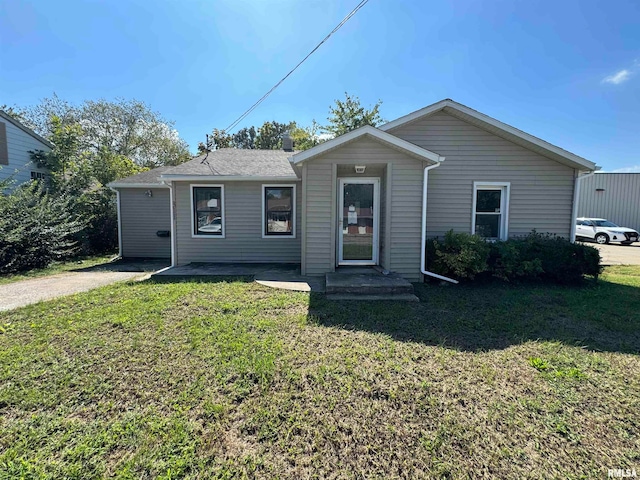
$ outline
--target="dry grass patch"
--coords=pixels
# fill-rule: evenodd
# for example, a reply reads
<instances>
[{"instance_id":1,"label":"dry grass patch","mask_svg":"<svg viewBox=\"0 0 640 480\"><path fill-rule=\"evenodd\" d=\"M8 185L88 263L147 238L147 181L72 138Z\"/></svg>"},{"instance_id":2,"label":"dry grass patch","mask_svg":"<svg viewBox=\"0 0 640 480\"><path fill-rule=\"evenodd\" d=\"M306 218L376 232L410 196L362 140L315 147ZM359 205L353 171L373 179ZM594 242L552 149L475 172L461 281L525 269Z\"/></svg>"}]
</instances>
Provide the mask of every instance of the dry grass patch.
<instances>
[{"instance_id":1,"label":"dry grass patch","mask_svg":"<svg viewBox=\"0 0 640 480\"><path fill-rule=\"evenodd\" d=\"M312 294L272 290L247 281L155 283L149 282L116 285L0 315L4 331L0 336L0 478L384 478L606 478L607 468L637 468L640 463L639 422L640 392L640 269L623 267L608 269L603 281L580 288L496 285L481 287L418 286L421 304L333 302Z\"/></svg>"}]
</instances>

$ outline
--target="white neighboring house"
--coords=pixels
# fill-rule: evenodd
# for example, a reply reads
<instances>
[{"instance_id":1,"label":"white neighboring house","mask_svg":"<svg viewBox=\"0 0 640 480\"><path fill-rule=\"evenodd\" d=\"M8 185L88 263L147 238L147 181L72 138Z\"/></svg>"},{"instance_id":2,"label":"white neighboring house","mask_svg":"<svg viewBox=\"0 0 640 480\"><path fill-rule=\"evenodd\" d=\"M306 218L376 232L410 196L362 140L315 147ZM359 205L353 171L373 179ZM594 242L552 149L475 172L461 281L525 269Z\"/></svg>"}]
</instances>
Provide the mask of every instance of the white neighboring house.
<instances>
[{"instance_id":1,"label":"white neighboring house","mask_svg":"<svg viewBox=\"0 0 640 480\"><path fill-rule=\"evenodd\" d=\"M36 163L31 160L30 151L42 150L48 153L54 145L0 109L0 182L12 176L16 185L34 179L43 178L49 173L46 169L38 167Z\"/></svg>"}]
</instances>

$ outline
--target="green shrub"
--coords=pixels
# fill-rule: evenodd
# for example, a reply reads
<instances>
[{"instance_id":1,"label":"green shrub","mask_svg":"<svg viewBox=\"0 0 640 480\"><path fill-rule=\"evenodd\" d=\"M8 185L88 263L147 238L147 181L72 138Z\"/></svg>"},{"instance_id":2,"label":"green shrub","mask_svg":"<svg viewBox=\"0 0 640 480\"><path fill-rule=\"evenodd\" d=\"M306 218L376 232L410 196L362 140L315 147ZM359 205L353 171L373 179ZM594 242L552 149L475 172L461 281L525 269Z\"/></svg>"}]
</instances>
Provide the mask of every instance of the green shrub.
<instances>
[{"instance_id":1,"label":"green shrub","mask_svg":"<svg viewBox=\"0 0 640 480\"><path fill-rule=\"evenodd\" d=\"M477 275L487 271L490 245L480 236L448 231L443 240L433 239L427 242L427 268L434 273L463 280L472 280Z\"/></svg>"},{"instance_id":2,"label":"green shrub","mask_svg":"<svg viewBox=\"0 0 640 480\"><path fill-rule=\"evenodd\" d=\"M489 270L493 276L506 281L510 281L518 279L533 279L537 278L544 273L541 259L535 256L529 256L523 255L523 243L515 240L508 240L503 242L496 242L491 245L491 250L489 258Z\"/></svg>"},{"instance_id":3,"label":"green shrub","mask_svg":"<svg viewBox=\"0 0 640 480\"><path fill-rule=\"evenodd\" d=\"M30 182L19 186L5 195L0 194L0 274L17 272L37 268L44 268L53 261L71 257L78 251L78 245L73 237L84 228L84 221L74 213L74 206L72 197L62 194L53 195L47 192L42 182Z\"/></svg>"},{"instance_id":4,"label":"green shrub","mask_svg":"<svg viewBox=\"0 0 640 480\"><path fill-rule=\"evenodd\" d=\"M540 278L549 281L562 284L577 283L583 280L584 276L598 277L601 271L599 251L595 248L587 245L572 243L565 238L550 234L541 234L534 231L527 236L511 239L507 243L515 244L520 253L521 262L539 261L541 270L538 274L524 277L526 279ZM515 278L507 278L512 281Z\"/></svg>"},{"instance_id":5,"label":"green shrub","mask_svg":"<svg viewBox=\"0 0 640 480\"><path fill-rule=\"evenodd\" d=\"M83 255L91 255L107 253L117 250L118 244L116 199L115 193L106 187L81 194L76 203L76 212L87 222L84 230L76 235Z\"/></svg>"},{"instance_id":6,"label":"green shrub","mask_svg":"<svg viewBox=\"0 0 640 480\"><path fill-rule=\"evenodd\" d=\"M599 251L593 247L571 242L559 236L548 234L540 234L534 231L528 235L491 243L478 236L449 231L443 239L432 239L427 242L427 268L435 273L461 280L472 280L477 276L494 277L507 281L530 281L541 280L564 284L578 283L586 276L598 277L601 271Z\"/></svg>"}]
</instances>

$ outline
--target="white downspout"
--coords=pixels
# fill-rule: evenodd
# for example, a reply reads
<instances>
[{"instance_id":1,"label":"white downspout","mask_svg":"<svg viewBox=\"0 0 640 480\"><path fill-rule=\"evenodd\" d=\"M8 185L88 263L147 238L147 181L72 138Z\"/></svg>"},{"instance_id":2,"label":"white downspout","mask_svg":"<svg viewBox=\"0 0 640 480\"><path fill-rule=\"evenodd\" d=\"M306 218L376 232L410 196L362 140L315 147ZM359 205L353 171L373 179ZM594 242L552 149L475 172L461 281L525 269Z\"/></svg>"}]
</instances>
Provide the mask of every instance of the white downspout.
<instances>
[{"instance_id":1,"label":"white downspout","mask_svg":"<svg viewBox=\"0 0 640 480\"><path fill-rule=\"evenodd\" d=\"M122 230L121 207L121 201L120 192L117 188L109 187L109 188L116 193L117 220L118 238L118 249L119 247L118 258L122 258Z\"/></svg>"},{"instance_id":2,"label":"white downspout","mask_svg":"<svg viewBox=\"0 0 640 480\"><path fill-rule=\"evenodd\" d=\"M174 184L170 181L163 181L169 187L170 195L170 215L171 219L170 228L171 259L171 267L175 267L177 262L176 261L177 252L176 251L176 241L177 243L176 234L175 218L174 209Z\"/></svg>"},{"instance_id":3,"label":"white downspout","mask_svg":"<svg viewBox=\"0 0 640 480\"><path fill-rule=\"evenodd\" d=\"M426 257L427 214L427 203L428 181L428 174L429 170L439 167L441 163L438 163L424 168L423 189L422 214L421 250L421 264L420 269L422 274L433 277L438 279L456 284L460 283L453 279L431 272L427 271L425 267ZM441 157L441 161L443 161L445 157Z\"/></svg>"},{"instance_id":4,"label":"white downspout","mask_svg":"<svg viewBox=\"0 0 640 480\"><path fill-rule=\"evenodd\" d=\"M570 241L575 244L576 234L576 224L578 212L578 207L580 192L581 181L586 178L593 176L597 172L593 171L582 175L578 171L578 176L575 177L574 188L573 202L572 211L570 235Z\"/></svg>"}]
</instances>

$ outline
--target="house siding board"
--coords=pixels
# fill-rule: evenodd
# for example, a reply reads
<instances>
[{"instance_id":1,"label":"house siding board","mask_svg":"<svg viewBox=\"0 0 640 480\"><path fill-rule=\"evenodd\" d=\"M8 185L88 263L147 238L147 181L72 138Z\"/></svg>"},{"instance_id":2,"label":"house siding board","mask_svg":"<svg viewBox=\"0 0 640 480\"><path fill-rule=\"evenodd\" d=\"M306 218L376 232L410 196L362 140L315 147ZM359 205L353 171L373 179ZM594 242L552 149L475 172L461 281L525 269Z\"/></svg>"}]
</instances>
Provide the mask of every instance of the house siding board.
<instances>
[{"instance_id":1,"label":"house siding board","mask_svg":"<svg viewBox=\"0 0 640 480\"><path fill-rule=\"evenodd\" d=\"M152 196L148 197L145 192L150 189L140 188L124 188L119 190L120 194L120 219L122 230L122 256L126 258L138 257L153 258L171 258L171 243L170 238L157 236L157 230L171 230L170 220L170 194L168 188L151 188Z\"/></svg>"},{"instance_id":2,"label":"house siding board","mask_svg":"<svg viewBox=\"0 0 640 480\"><path fill-rule=\"evenodd\" d=\"M391 225L381 226L380 241L386 243L385 234L390 243L389 262L385 267L399 273L409 280L416 281L420 278L420 257L422 190L422 176L423 162L369 138L362 138L330 151L308 162L306 198L307 206L306 259L307 273L311 275L320 275L332 270L335 261L330 247L335 238L331 238L331 222L338 221L326 213L331 211L332 202L337 202L337 198L331 198L331 165L338 165L339 176L357 176L350 167L345 169L344 165L367 165L364 177L379 176L383 182L388 164L392 164L391 175L391 205L382 205L387 199L386 193L380 196L381 206L380 223L385 222L385 208L391 208ZM379 257L384 262L384 254ZM389 235L386 228L390 229Z\"/></svg>"},{"instance_id":3,"label":"house siding board","mask_svg":"<svg viewBox=\"0 0 640 480\"><path fill-rule=\"evenodd\" d=\"M15 185L20 184L31 180L31 171L35 171L43 173L49 173L46 169L40 168L32 161L30 156L29 151L33 151L42 150L48 152L50 148L35 138L11 123L0 120L5 125L7 145L8 164L1 165L0 172L0 181L5 180L11 177L15 180Z\"/></svg>"},{"instance_id":4,"label":"house siding board","mask_svg":"<svg viewBox=\"0 0 640 480\"><path fill-rule=\"evenodd\" d=\"M177 238L177 264L184 264L194 262L231 263L300 263L301 227L301 192L300 183L290 182L236 181L232 182L193 182L199 184L224 184L224 194L225 238L205 237L192 238L191 182L176 182ZM262 238L262 185L271 184L296 185L296 238L288 238L278 237Z\"/></svg>"},{"instance_id":5,"label":"house siding board","mask_svg":"<svg viewBox=\"0 0 640 480\"><path fill-rule=\"evenodd\" d=\"M473 181L502 181L511 183L509 211L509 236L525 235L535 228L539 232L549 232L569 238L570 233L573 198L574 170L553 160L526 149L443 112L439 112L424 119L393 129L389 133L446 157L446 161L429 173L427 219L427 233L429 237L442 236L450 229L460 232L470 232L472 220Z\"/></svg>"},{"instance_id":6,"label":"house siding board","mask_svg":"<svg viewBox=\"0 0 640 480\"><path fill-rule=\"evenodd\" d=\"M325 163L311 162L307 165L306 218L306 275L320 275L333 270L334 261L331 257L332 247L331 228L332 220L331 216L332 206L332 163Z\"/></svg>"},{"instance_id":7,"label":"house siding board","mask_svg":"<svg viewBox=\"0 0 640 480\"><path fill-rule=\"evenodd\" d=\"M640 230L640 174L634 173L598 173L581 181L581 191L578 205L578 217L586 217L605 218L619 225ZM596 189L605 189L601 192L597 192Z\"/></svg>"}]
</instances>

